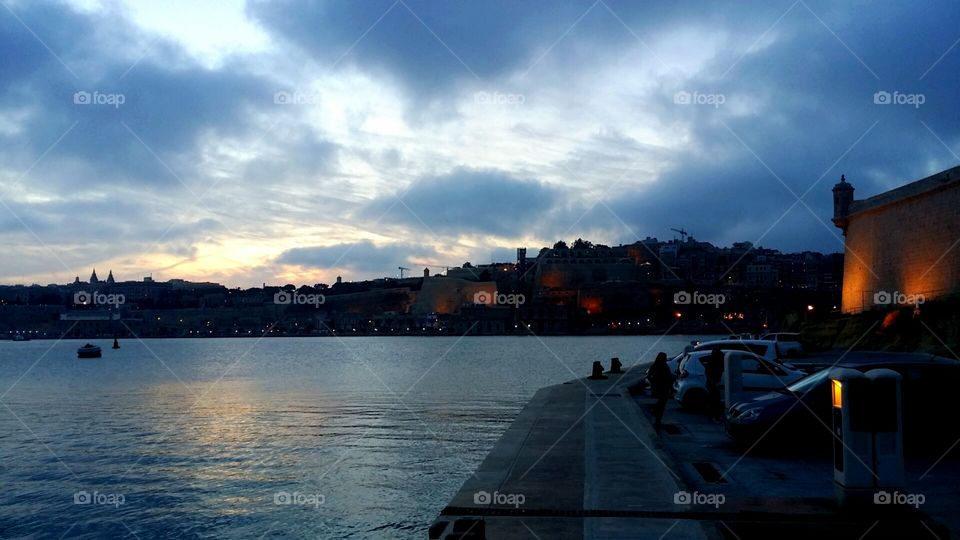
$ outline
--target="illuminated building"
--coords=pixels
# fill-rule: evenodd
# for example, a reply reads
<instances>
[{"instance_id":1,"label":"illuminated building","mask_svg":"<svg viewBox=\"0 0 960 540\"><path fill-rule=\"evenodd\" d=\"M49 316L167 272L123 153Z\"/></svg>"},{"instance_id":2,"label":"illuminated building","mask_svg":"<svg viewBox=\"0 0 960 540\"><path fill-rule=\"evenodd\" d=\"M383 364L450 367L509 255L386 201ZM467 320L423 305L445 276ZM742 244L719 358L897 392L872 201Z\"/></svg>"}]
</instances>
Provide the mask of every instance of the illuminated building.
<instances>
[{"instance_id":1,"label":"illuminated building","mask_svg":"<svg viewBox=\"0 0 960 540\"><path fill-rule=\"evenodd\" d=\"M834 205L833 223L845 232L845 248L841 310L851 313L879 307L928 301L956 292L960 283L960 205L960 167L955 167L866 199L854 200L854 187L843 178L833 187Z\"/></svg>"}]
</instances>

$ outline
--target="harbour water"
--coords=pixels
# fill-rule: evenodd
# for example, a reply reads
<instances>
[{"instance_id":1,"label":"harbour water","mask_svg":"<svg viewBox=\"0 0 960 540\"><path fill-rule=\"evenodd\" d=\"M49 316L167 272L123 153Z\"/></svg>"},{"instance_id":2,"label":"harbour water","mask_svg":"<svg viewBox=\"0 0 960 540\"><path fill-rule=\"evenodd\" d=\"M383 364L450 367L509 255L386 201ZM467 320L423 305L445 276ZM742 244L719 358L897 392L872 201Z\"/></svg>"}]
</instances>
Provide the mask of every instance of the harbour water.
<instances>
[{"instance_id":1,"label":"harbour water","mask_svg":"<svg viewBox=\"0 0 960 540\"><path fill-rule=\"evenodd\" d=\"M103 359L76 359L77 341L0 342L0 538L83 538L136 536L140 538L425 538L426 527L480 462L532 394L539 388L589 374L591 362L619 356L627 367L660 351L677 352L695 336L633 336L629 337L513 337L208 339L124 340L119 350L110 350L110 340L95 343L104 348Z\"/></svg>"}]
</instances>

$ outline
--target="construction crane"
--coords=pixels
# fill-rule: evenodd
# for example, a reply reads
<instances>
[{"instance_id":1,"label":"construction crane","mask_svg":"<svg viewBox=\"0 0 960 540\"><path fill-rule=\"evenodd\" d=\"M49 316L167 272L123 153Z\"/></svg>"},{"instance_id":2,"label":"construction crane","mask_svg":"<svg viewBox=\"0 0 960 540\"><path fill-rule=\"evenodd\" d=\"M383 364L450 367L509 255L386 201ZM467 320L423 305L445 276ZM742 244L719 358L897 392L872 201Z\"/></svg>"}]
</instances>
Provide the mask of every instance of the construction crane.
<instances>
[{"instance_id":1,"label":"construction crane","mask_svg":"<svg viewBox=\"0 0 960 540\"><path fill-rule=\"evenodd\" d=\"M403 279L404 277L404 271L410 272L410 268L399 266L398 268L400 272L400 279Z\"/></svg>"},{"instance_id":2,"label":"construction crane","mask_svg":"<svg viewBox=\"0 0 960 540\"><path fill-rule=\"evenodd\" d=\"M678 233L681 234L683 241L686 241L687 235L688 237L688 232L686 231L682 228L679 229L673 228L670 230Z\"/></svg>"}]
</instances>

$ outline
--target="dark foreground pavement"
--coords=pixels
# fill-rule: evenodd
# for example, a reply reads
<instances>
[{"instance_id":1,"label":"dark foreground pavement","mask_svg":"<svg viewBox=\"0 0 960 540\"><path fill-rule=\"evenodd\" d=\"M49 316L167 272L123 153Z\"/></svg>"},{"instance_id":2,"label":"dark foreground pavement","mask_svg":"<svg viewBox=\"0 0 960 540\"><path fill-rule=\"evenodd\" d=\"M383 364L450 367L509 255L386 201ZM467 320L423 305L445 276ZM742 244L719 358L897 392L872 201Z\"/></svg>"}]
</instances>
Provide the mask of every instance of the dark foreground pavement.
<instances>
[{"instance_id":1,"label":"dark foreground pavement","mask_svg":"<svg viewBox=\"0 0 960 540\"><path fill-rule=\"evenodd\" d=\"M611 375L605 380L580 379L539 390L483 462L444 509L431 530L431 538L466 539L667 539L842 538L870 540L884 538L952 538L945 525L960 502L955 482L940 487L943 497L935 497L935 517L911 507L879 507L881 511L839 512L832 498L832 472L829 457L758 457L730 445L719 426L700 416L681 413L672 402L668 410L664 432L657 434L648 416L652 398L630 394L628 388L642 377L644 365L620 375Z\"/></svg>"}]
</instances>

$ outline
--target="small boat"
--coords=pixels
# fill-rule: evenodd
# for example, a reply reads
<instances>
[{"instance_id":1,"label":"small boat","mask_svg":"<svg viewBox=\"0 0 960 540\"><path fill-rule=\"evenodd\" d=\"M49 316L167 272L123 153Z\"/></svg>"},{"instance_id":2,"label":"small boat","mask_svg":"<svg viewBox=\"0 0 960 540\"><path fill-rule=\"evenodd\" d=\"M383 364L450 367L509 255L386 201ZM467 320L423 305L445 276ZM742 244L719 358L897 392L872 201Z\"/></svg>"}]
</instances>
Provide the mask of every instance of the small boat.
<instances>
[{"instance_id":1,"label":"small boat","mask_svg":"<svg viewBox=\"0 0 960 540\"><path fill-rule=\"evenodd\" d=\"M78 358L100 358L102 355L100 346L93 345L88 343L81 347L77 349Z\"/></svg>"},{"instance_id":2,"label":"small boat","mask_svg":"<svg viewBox=\"0 0 960 540\"><path fill-rule=\"evenodd\" d=\"M17 333L12 336L12 341L29 341L30 339L29 337L21 333Z\"/></svg>"},{"instance_id":3,"label":"small boat","mask_svg":"<svg viewBox=\"0 0 960 540\"><path fill-rule=\"evenodd\" d=\"M117 337L116 339L115 337L113 343L112 348L115 349L119 349L120 347Z\"/></svg>"}]
</instances>

